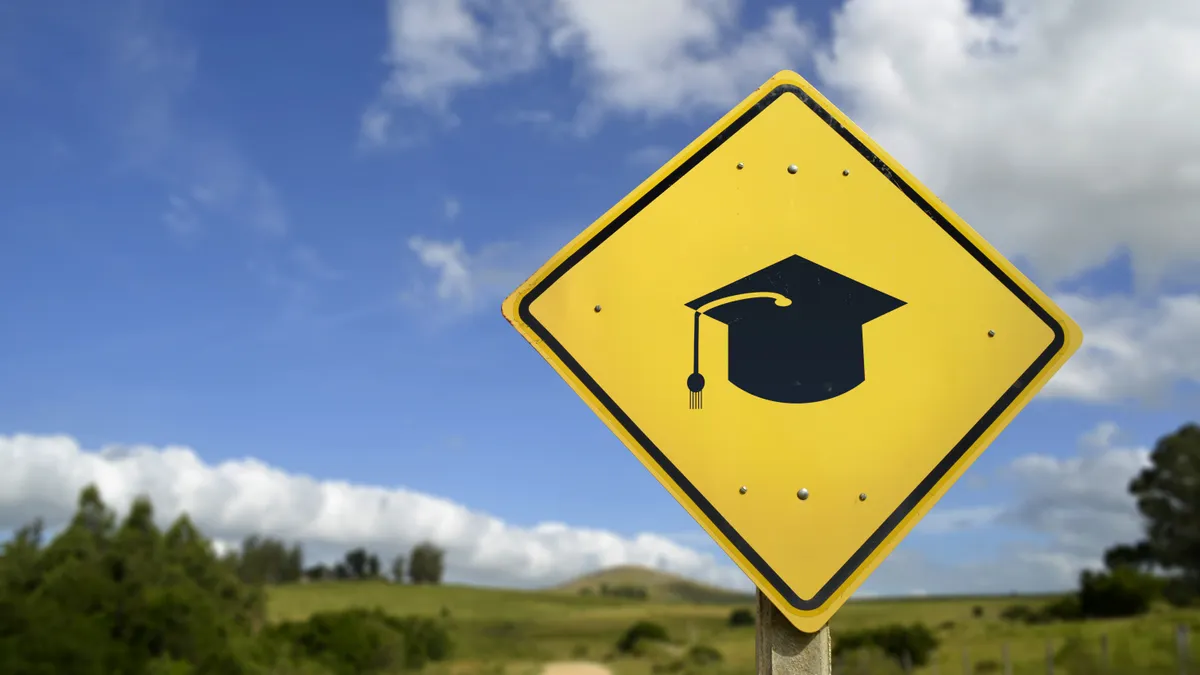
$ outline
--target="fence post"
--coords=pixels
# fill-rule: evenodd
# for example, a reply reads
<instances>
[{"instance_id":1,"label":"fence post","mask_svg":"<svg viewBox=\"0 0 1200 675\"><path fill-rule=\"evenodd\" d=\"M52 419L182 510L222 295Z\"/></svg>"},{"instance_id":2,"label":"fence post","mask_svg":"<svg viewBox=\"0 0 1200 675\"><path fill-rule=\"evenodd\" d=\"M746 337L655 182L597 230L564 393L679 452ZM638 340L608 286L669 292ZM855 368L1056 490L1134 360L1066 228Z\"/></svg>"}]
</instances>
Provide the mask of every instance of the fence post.
<instances>
[{"instance_id":1,"label":"fence post","mask_svg":"<svg viewBox=\"0 0 1200 675\"><path fill-rule=\"evenodd\" d=\"M1054 671L1054 658L1053 639L1047 639L1046 646L1046 671L1047 675L1053 675Z\"/></svg>"},{"instance_id":2,"label":"fence post","mask_svg":"<svg viewBox=\"0 0 1200 675\"><path fill-rule=\"evenodd\" d=\"M968 649L964 647L962 654L962 669L963 675L971 675L970 663Z\"/></svg>"},{"instance_id":3,"label":"fence post","mask_svg":"<svg viewBox=\"0 0 1200 675\"><path fill-rule=\"evenodd\" d=\"M1177 625L1176 635L1177 655L1179 671L1179 675L1188 675L1189 668L1190 654L1188 638L1188 626L1184 624Z\"/></svg>"},{"instance_id":4,"label":"fence post","mask_svg":"<svg viewBox=\"0 0 1200 675\"><path fill-rule=\"evenodd\" d=\"M903 672L907 675L911 675L912 671L912 661L911 656L907 651L902 654L902 664Z\"/></svg>"},{"instance_id":5,"label":"fence post","mask_svg":"<svg viewBox=\"0 0 1200 675\"><path fill-rule=\"evenodd\" d=\"M1102 671L1106 673L1110 670L1110 666L1108 637L1107 633L1102 633L1100 637L1101 667Z\"/></svg>"},{"instance_id":6,"label":"fence post","mask_svg":"<svg viewBox=\"0 0 1200 675\"><path fill-rule=\"evenodd\" d=\"M1009 645L1007 641L1002 644L1002 651L1003 671L1004 675L1012 675L1011 658L1010 660Z\"/></svg>"}]
</instances>

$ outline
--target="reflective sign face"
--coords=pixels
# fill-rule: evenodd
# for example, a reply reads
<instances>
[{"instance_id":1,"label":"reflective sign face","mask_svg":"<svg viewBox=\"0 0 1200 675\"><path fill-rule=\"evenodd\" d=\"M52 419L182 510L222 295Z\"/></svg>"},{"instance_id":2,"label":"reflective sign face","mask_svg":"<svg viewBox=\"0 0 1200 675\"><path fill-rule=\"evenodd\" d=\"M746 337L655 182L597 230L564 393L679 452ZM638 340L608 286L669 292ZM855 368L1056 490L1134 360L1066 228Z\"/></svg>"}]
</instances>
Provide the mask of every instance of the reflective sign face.
<instances>
[{"instance_id":1,"label":"reflective sign face","mask_svg":"<svg viewBox=\"0 0 1200 675\"><path fill-rule=\"evenodd\" d=\"M1078 347L1081 331L1059 308L797 74L779 73L561 251L505 301L504 314L798 628L815 632Z\"/></svg>"}]
</instances>

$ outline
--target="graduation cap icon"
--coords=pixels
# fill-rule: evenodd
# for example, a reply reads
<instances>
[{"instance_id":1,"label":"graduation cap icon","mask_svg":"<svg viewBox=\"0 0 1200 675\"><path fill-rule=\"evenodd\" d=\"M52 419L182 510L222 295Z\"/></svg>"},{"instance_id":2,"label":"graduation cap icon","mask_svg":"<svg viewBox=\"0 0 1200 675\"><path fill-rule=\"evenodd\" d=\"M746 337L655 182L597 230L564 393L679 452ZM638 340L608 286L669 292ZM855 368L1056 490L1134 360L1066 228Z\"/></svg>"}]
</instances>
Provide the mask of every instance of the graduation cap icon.
<instances>
[{"instance_id":1,"label":"graduation cap icon","mask_svg":"<svg viewBox=\"0 0 1200 675\"><path fill-rule=\"evenodd\" d=\"M701 409L705 379L700 373L700 320L703 314L728 326L728 380L744 392L769 401L793 404L828 400L852 390L865 380L862 325L907 304L795 254L685 304L694 311L693 372L687 379L691 409Z\"/></svg>"}]
</instances>

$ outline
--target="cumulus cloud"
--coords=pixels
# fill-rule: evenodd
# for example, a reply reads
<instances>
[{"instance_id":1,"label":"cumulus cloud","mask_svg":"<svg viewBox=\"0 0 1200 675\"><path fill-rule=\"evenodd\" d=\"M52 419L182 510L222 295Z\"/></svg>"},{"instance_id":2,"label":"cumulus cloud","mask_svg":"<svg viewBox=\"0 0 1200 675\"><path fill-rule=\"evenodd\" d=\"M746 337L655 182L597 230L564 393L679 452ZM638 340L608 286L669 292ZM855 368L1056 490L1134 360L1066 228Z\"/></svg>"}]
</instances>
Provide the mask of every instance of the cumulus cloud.
<instances>
[{"instance_id":1,"label":"cumulus cloud","mask_svg":"<svg viewBox=\"0 0 1200 675\"><path fill-rule=\"evenodd\" d=\"M1018 457L996 477L998 485L1014 498L1008 503L944 509L936 506L913 532L916 539L930 534L987 537L1005 527L1004 545L996 555L962 561L939 560L918 549L916 541L905 542L883 563L863 588L870 592L933 587L939 593L987 592L991 593L1056 591L1075 586L1080 570L1101 567L1104 550L1116 543L1134 541L1141 536L1141 522L1134 498L1128 492L1129 481L1149 462L1149 448L1124 444L1117 425L1105 422L1083 436L1074 455L1031 453Z\"/></svg>"},{"instance_id":2,"label":"cumulus cloud","mask_svg":"<svg viewBox=\"0 0 1200 675\"><path fill-rule=\"evenodd\" d=\"M784 64L793 65L804 59L811 44L811 31L787 6L769 10L761 27L743 25L740 0L662 0L651 3L632 0L601 2L579 0L389 0L388 9L389 49L384 60L390 72L378 98L361 120L360 141L373 146L388 144L393 110L407 106L432 111L453 123L450 104L455 95L468 88L494 85L548 65L555 59L565 59L576 65L576 83L585 91L579 129L588 130L610 113L664 117L730 105Z\"/></svg>"},{"instance_id":3,"label":"cumulus cloud","mask_svg":"<svg viewBox=\"0 0 1200 675\"><path fill-rule=\"evenodd\" d=\"M1093 299L1076 296L1063 296L1058 299L1062 307L1080 323L1085 335L1085 342L1081 349L1046 386L1043 395L1100 403L1136 399L1148 401L1162 400L1177 382L1200 383L1200 351L1197 347L1197 339L1200 334L1200 294L1166 295L1151 303L1123 297Z\"/></svg>"},{"instance_id":4,"label":"cumulus cloud","mask_svg":"<svg viewBox=\"0 0 1200 675\"><path fill-rule=\"evenodd\" d=\"M1193 123L1200 96L1200 6L1190 0L1153 0L1143 3L1101 0L1084 3L1067 0L999 0L984 14L966 0L918 0L901 4L885 0L847 0L834 15L831 40L815 59L820 79L861 126L1005 252L1026 257L1040 276L1054 282L1106 263L1118 250L1129 250L1139 287L1148 288L1175 274L1195 278L1200 240L1195 234L1200 208L1200 126Z\"/></svg>"},{"instance_id":5,"label":"cumulus cloud","mask_svg":"<svg viewBox=\"0 0 1200 675\"><path fill-rule=\"evenodd\" d=\"M447 549L449 578L454 581L523 587L544 586L612 565L644 565L726 587L750 590L750 582L698 531L672 535L644 533L632 537L554 522L523 528L454 502L402 487L362 485L298 475L251 458L208 464L189 447L111 446L89 451L69 436L0 435L0 530L11 530L39 516L52 527L69 519L79 488L94 481L110 504L122 512L136 495L150 496L163 523L185 511L225 550L251 533L265 534L303 543L311 560L331 560L352 546L364 545L388 557L405 551L419 541L431 540ZM1015 500L1008 503L961 508L935 507L905 544L882 564L864 587L862 596L907 594L923 588L939 593L1057 590L1073 585L1080 569L1099 565L1103 550L1115 542L1135 540L1140 531L1135 505L1127 490L1129 479L1148 462L1148 449L1123 445L1115 425L1103 424L1084 437L1075 456L1030 453L1015 460L998 478ZM979 536L997 526L1022 534L997 556L981 560L935 559L919 550L920 540L930 536Z\"/></svg>"},{"instance_id":6,"label":"cumulus cloud","mask_svg":"<svg viewBox=\"0 0 1200 675\"><path fill-rule=\"evenodd\" d=\"M1077 455L1065 458L1047 454L1029 454L1015 460L1009 468L1010 479L1020 492L1020 500L999 516L997 520L1051 536L1055 554L1071 557L1083 563L1099 566L1104 549L1116 542L1130 542L1140 537L1142 524L1134 499L1128 490L1130 481L1143 468L1149 465L1149 448L1123 446L1117 425L1105 422L1081 438Z\"/></svg>"},{"instance_id":7,"label":"cumulus cloud","mask_svg":"<svg viewBox=\"0 0 1200 675\"><path fill-rule=\"evenodd\" d=\"M731 588L751 589L747 578L727 560L673 542L664 536L648 533L625 537L611 532L548 522L531 527L518 527L451 501L400 487L367 486L294 474L251 458L209 465L188 447L111 446L89 451L69 436L0 435L0 530L10 530L41 516L49 527L66 522L80 488L94 481L109 504L123 512L137 495L149 495L163 524L184 511L221 547L256 532L303 543L311 558L330 560L351 546L363 545L386 556L404 552L420 541L430 540L447 549L447 579L463 582L518 586L543 586L612 565L639 564Z\"/></svg>"}]
</instances>

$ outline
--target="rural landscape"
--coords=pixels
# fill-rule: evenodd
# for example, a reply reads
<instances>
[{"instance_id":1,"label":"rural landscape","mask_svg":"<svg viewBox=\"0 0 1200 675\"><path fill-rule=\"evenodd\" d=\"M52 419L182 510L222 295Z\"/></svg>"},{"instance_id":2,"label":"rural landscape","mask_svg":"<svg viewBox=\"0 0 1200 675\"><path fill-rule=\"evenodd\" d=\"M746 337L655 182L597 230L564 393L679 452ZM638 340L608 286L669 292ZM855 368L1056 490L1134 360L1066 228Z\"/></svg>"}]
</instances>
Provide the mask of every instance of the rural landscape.
<instances>
[{"instance_id":1,"label":"rural landscape","mask_svg":"<svg viewBox=\"0 0 1200 675\"><path fill-rule=\"evenodd\" d=\"M258 0L0 0L0 675L1200 675L1200 0Z\"/></svg>"},{"instance_id":2,"label":"rural landscape","mask_svg":"<svg viewBox=\"0 0 1200 675\"><path fill-rule=\"evenodd\" d=\"M68 526L45 542L41 523L31 523L6 544L0 563L0 673L158 673L176 675L231 673L363 675L421 671L459 675L537 675L548 669L589 667L618 675L687 674L740 675L754 672L755 597L638 567L607 569L543 590L507 590L444 584L445 553L427 542L385 564L372 552L356 547L335 563L304 567L302 548L268 537L249 537L239 550L220 555L184 513L164 530L158 529L150 500L136 500L127 514L116 514L93 485L80 492L76 514ZM1129 485L1147 522L1145 540L1116 545L1107 552L1104 570L1085 571L1075 592L1040 596L867 599L850 602L831 622L836 670L848 673L1188 673L1200 666L1200 557L1196 513L1200 511L1200 426L1187 425L1159 440L1148 467Z\"/></svg>"}]
</instances>

